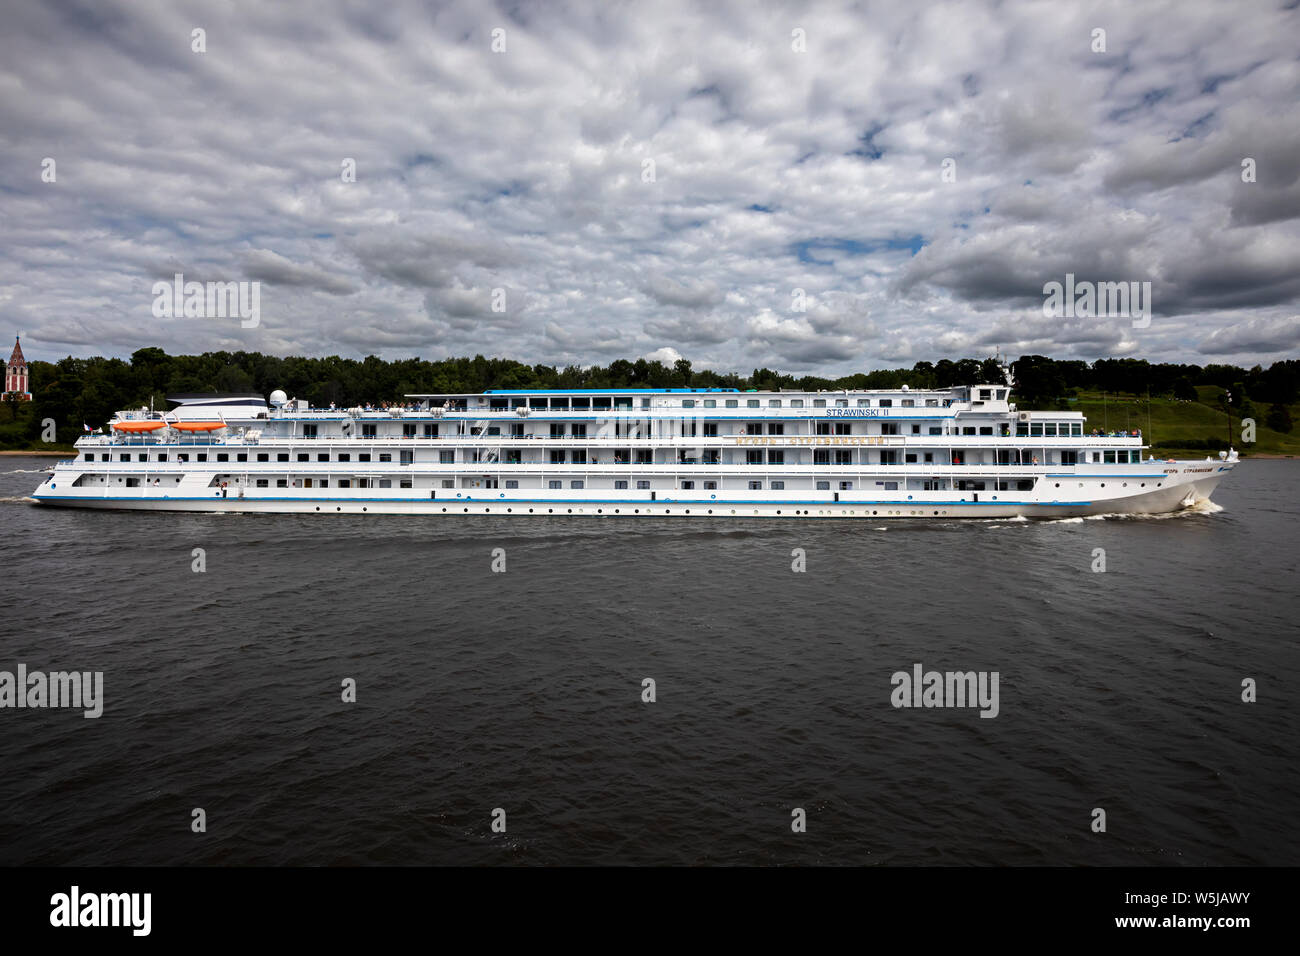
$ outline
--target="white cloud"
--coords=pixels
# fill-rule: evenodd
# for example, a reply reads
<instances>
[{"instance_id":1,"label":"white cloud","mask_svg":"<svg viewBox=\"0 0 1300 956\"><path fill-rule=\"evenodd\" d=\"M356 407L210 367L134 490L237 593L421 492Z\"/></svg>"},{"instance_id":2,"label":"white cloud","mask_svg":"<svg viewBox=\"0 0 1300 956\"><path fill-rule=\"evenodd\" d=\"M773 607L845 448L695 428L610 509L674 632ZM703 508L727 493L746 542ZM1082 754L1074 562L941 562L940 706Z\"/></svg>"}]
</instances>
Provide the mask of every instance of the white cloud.
<instances>
[{"instance_id":1,"label":"white cloud","mask_svg":"<svg viewBox=\"0 0 1300 956\"><path fill-rule=\"evenodd\" d=\"M699 4L680 0L621 7L402 2L369 8L329 1L306 9L243 0L193 11L181 3L27 4L7 12L0 43L0 289L0 327L22 333L29 356L232 349L315 354L503 354L531 362L587 364L636 355L686 355L698 368L747 369L760 365L827 374L1003 348L1078 358L1134 353L1160 361L1269 360L1292 352L1300 274L1300 72L1292 47L1300 11L1203 3L1057 4L1049 17L1034 3ZM1101 280L1152 280L1157 312L1149 329L1042 322L1041 285L1070 271ZM192 277L266 282L261 326L153 319L150 286L180 270ZM1091 29L1106 26L1108 52L1091 53ZM491 53L491 29L507 29L507 53ZM194 26L207 29L207 53L189 49ZM808 313L792 312L793 288L811 297ZM57 161L57 182L40 181L43 158ZM806 30L807 53L791 50L792 28ZM1256 164L1256 183L1240 179L1245 157ZM491 308L494 289L507 289L505 311ZM941 179L943 160L955 160L956 182ZM344 160L355 160L356 182L341 180Z\"/></svg>"}]
</instances>

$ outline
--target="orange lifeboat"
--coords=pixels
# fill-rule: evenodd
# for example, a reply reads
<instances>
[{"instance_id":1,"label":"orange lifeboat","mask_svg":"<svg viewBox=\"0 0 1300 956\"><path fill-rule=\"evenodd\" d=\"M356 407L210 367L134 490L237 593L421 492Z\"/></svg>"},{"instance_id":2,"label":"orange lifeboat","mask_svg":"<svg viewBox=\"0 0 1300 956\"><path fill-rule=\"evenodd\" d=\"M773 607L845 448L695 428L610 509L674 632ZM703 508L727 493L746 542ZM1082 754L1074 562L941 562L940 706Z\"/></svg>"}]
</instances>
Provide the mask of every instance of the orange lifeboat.
<instances>
[{"instance_id":1,"label":"orange lifeboat","mask_svg":"<svg viewBox=\"0 0 1300 956\"><path fill-rule=\"evenodd\" d=\"M147 420L128 420L116 422L112 424L113 429L118 431L130 433L142 433L155 431L166 427L166 423L161 421Z\"/></svg>"},{"instance_id":2,"label":"orange lifeboat","mask_svg":"<svg viewBox=\"0 0 1300 956\"><path fill-rule=\"evenodd\" d=\"M226 427L225 423L220 421L177 421L168 423L171 427L180 431L189 432L208 432L222 429Z\"/></svg>"}]
</instances>

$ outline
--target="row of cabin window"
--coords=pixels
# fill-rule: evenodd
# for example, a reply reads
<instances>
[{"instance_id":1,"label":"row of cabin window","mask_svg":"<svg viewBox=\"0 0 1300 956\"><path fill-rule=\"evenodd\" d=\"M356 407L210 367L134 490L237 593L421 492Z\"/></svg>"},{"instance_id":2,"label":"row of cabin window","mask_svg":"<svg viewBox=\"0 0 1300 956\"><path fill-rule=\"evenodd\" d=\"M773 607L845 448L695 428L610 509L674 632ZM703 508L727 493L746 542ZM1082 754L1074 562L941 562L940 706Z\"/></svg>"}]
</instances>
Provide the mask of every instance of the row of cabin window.
<instances>
[{"instance_id":1,"label":"row of cabin window","mask_svg":"<svg viewBox=\"0 0 1300 956\"><path fill-rule=\"evenodd\" d=\"M381 463L391 463L393 459L391 452L380 452L375 460L370 452L357 454L357 462L368 463L376 460ZM399 451L399 463L408 464L413 463L413 453L409 451ZM454 463L454 451L442 451L441 456L442 463ZM231 461L230 453L215 453L215 462L222 463ZM341 452L332 460L345 463L351 461L351 453ZM208 462L210 453L199 452L194 454L195 462ZM296 453L296 461L301 462L312 461L310 453ZM320 462L331 462L329 453L317 453L315 461ZM167 452L158 452L154 460L158 462L166 462L170 459ZM257 453L255 461L264 463L270 461L269 453ZM234 462L248 462L248 453L235 453ZM287 462L291 459L289 453L277 453L275 461L280 462ZM177 453L177 462L190 462L190 453ZM137 462L148 462L149 454L141 452L136 455ZM119 453L120 462L131 462L131 453ZM84 461L94 461L93 452L84 455ZM109 461L110 456L106 453L101 455L101 461Z\"/></svg>"},{"instance_id":2,"label":"row of cabin window","mask_svg":"<svg viewBox=\"0 0 1300 956\"><path fill-rule=\"evenodd\" d=\"M1029 423L1017 422L1016 437L1081 437L1083 433L1083 424L1079 422L1046 423L1040 422Z\"/></svg>"},{"instance_id":3,"label":"row of cabin window","mask_svg":"<svg viewBox=\"0 0 1300 956\"><path fill-rule=\"evenodd\" d=\"M366 489L373 488L389 489L393 487L393 479L349 478L335 479L335 487L345 489L354 487ZM324 489L331 487L330 479L322 478L293 479L293 487L316 488ZM260 478L255 480L255 488L269 488L271 479ZM398 488L407 489L413 488L412 479L398 479ZM274 479L276 488L289 488L289 478Z\"/></svg>"},{"instance_id":4,"label":"row of cabin window","mask_svg":"<svg viewBox=\"0 0 1300 956\"><path fill-rule=\"evenodd\" d=\"M624 398L551 397L535 397L527 399L489 399L489 411L503 411L524 407L536 410L609 410L613 408L633 408L633 399ZM924 398L919 406L915 398L899 399L899 407L949 407L950 399ZM775 398L767 400L767 408L802 408L807 406L805 399L797 398L786 400ZM682 399L682 408L718 408L718 398L702 399ZM446 403L449 409L455 411L469 410L465 400L452 400ZM741 408L739 398L722 399L724 408ZM761 399L746 399L744 407L754 408L764 407ZM828 407L828 399L818 398L811 400L811 407L820 408ZM872 399L859 398L854 401L855 407L871 407ZM894 398L878 399L877 407L893 407ZM834 399L832 407L848 407L851 402L847 399ZM651 398L644 397L639 400L639 408L651 409Z\"/></svg>"}]
</instances>

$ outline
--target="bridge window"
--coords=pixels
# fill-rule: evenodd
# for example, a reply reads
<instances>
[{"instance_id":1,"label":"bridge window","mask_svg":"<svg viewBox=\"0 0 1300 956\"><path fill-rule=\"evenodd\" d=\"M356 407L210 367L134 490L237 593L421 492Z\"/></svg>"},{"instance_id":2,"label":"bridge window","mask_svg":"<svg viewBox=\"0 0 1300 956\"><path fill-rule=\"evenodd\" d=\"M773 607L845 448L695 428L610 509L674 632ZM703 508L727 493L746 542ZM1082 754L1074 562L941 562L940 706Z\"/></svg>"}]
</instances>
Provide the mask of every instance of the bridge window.
<instances>
[{"instance_id":1,"label":"bridge window","mask_svg":"<svg viewBox=\"0 0 1300 956\"><path fill-rule=\"evenodd\" d=\"M628 480L615 480L614 485L615 490L626 490L628 487Z\"/></svg>"},{"instance_id":2,"label":"bridge window","mask_svg":"<svg viewBox=\"0 0 1300 956\"><path fill-rule=\"evenodd\" d=\"M586 397L573 397L571 401L571 408L574 410L586 410L590 408L590 398Z\"/></svg>"},{"instance_id":3,"label":"bridge window","mask_svg":"<svg viewBox=\"0 0 1300 956\"><path fill-rule=\"evenodd\" d=\"M784 490L785 484L783 480L775 480L770 483L770 490Z\"/></svg>"},{"instance_id":4,"label":"bridge window","mask_svg":"<svg viewBox=\"0 0 1300 956\"><path fill-rule=\"evenodd\" d=\"M830 485L829 481L816 481L816 490L830 490Z\"/></svg>"},{"instance_id":5,"label":"bridge window","mask_svg":"<svg viewBox=\"0 0 1300 956\"><path fill-rule=\"evenodd\" d=\"M638 490L648 490L650 487L650 482L647 480L637 480L636 486Z\"/></svg>"}]
</instances>

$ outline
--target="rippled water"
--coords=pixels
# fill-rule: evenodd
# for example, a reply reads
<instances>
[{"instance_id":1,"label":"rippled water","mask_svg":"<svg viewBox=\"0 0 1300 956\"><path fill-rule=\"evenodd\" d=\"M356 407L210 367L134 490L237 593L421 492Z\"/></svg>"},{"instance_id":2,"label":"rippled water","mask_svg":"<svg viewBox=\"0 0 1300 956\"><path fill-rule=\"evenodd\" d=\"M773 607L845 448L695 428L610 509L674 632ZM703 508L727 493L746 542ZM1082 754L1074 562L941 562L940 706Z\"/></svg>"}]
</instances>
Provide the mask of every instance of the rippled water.
<instances>
[{"instance_id":1,"label":"rippled water","mask_svg":"<svg viewBox=\"0 0 1300 956\"><path fill-rule=\"evenodd\" d=\"M42 510L21 500L39 483L40 459L0 458L0 670L103 670L106 704L98 721L67 710L0 710L0 864L612 863L1049 864L1300 864L1300 720L1291 700L1300 675L1296 624L1300 463L1247 461L1215 494L1221 509L1169 518L1050 521L659 520L181 515ZM890 676L919 662L930 669L999 671L1000 715L982 720L975 709L894 709ZM1258 680L1259 703L1240 702L1244 677ZM794 807L807 810L807 833L790 832ZM1106 809L1107 833L1089 831L1094 807ZM207 833L190 832L194 807L207 811ZM357 703L341 702L343 679L357 681ZM792 573L792 549L805 549L807 572ZM490 830L496 807L506 810L507 833ZM206 573L192 572L192 549L205 549ZM1105 549L1107 573L1091 572L1095 548ZM656 680L656 702L641 702L645 677ZM495 548L505 549L506 572L491 571Z\"/></svg>"}]
</instances>

